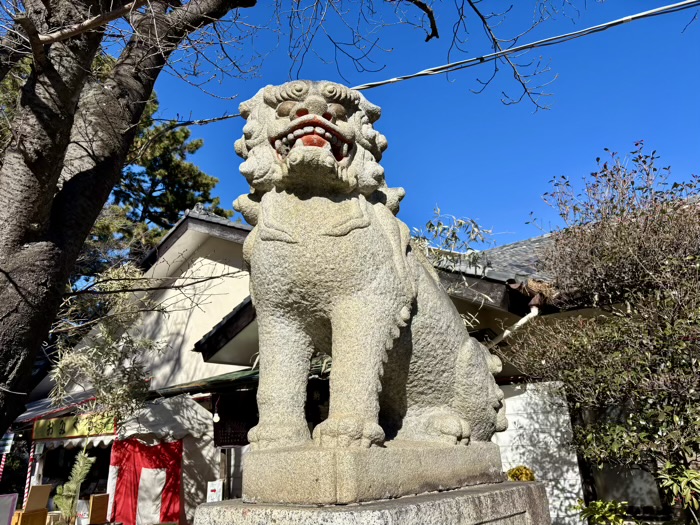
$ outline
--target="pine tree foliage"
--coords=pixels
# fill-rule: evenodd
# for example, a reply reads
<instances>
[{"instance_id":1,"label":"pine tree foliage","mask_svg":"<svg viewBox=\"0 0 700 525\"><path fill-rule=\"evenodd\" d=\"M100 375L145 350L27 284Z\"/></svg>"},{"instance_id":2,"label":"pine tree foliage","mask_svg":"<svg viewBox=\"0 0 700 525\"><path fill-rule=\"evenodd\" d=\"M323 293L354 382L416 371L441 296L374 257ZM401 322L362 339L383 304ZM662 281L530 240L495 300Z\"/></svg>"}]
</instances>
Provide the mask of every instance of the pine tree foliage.
<instances>
[{"instance_id":1,"label":"pine tree foliage","mask_svg":"<svg viewBox=\"0 0 700 525\"><path fill-rule=\"evenodd\" d=\"M54 364L50 373L55 385L51 395L55 403L62 404L71 391L77 387L95 390L95 401L81 407L81 412L95 411L108 414L121 422L142 407L146 399L151 372L145 364L161 350L163 345L140 334L135 324L139 316L148 311L166 315L169 308L142 293L135 295L131 292L163 284L146 278L137 263L156 245L185 209L200 203L223 216L232 215L219 207L217 198L212 198L210 192L219 180L204 173L186 158L201 147L203 141L189 141L190 132L185 128L174 128L171 123L155 126L153 117L159 106L154 96L149 103L140 124L140 129L122 179L113 190L112 202L105 206L92 229L77 260L62 307L52 329L51 358Z\"/></svg>"},{"instance_id":2,"label":"pine tree foliage","mask_svg":"<svg viewBox=\"0 0 700 525\"><path fill-rule=\"evenodd\" d=\"M203 145L202 139L190 140L191 132L187 127L177 127L175 122L155 124L152 117L158 108L158 100L153 100L144 115L140 131L133 144L129 158L129 164L125 170L121 182L113 191L113 200L115 204L128 208L127 218L136 223L146 223L165 229L172 227L185 209L192 209L197 202L207 205L214 213L229 218L233 211L221 209L219 199L211 197L211 192L218 182L216 178L208 175L195 165L187 161L188 157L198 151Z\"/></svg>"}]
</instances>

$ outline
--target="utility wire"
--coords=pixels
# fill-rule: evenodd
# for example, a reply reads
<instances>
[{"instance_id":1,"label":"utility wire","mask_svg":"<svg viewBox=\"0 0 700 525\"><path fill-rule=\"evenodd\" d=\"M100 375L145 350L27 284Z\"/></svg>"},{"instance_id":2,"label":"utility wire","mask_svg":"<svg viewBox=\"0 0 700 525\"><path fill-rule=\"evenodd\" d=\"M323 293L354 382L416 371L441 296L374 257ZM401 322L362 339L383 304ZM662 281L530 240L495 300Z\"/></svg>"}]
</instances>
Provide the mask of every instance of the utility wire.
<instances>
[{"instance_id":1,"label":"utility wire","mask_svg":"<svg viewBox=\"0 0 700 525\"><path fill-rule=\"evenodd\" d=\"M700 0L686 0L677 3L664 6L635 14L587 28L557 36L551 37L481 56L467 59L427 69L411 74L380 81L367 83L354 87L355 90L366 90L411 79L448 73L499 59L508 55L532 49L554 45L597 33L626 23L680 11L694 7L700 7Z\"/></svg>"}]
</instances>

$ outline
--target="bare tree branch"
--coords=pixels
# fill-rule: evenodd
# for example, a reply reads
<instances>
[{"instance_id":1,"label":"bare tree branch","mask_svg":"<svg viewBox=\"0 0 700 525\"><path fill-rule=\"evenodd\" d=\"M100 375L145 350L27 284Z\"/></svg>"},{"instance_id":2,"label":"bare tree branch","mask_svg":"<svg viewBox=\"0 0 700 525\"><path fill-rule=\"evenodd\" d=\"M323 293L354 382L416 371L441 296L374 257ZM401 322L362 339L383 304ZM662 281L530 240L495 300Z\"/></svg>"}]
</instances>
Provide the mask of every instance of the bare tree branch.
<instances>
[{"instance_id":1,"label":"bare tree branch","mask_svg":"<svg viewBox=\"0 0 700 525\"><path fill-rule=\"evenodd\" d=\"M232 9L239 8L253 7L257 0L239 0L232 2L225 0L202 0L197 2L188 2L185 6L180 6L173 10L168 16L172 20L174 29L185 30L190 33L204 24L211 23L222 18L227 13Z\"/></svg>"},{"instance_id":2,"label":"bare tree branch","mask_svg":"<svg viewBox=\"0 0 700 525\"><path fill-rule=\"evenodd\" d=\"M40 41L40 36L37 29L32 21L26 16L18 16L15 20L17 24L21 26L27 34L30 44L35 63L40 68L44 66L46 62L46 57L43 46Z\"/></svg>"},{"instance_id":3,"label":"bare tree branch","mask_svg":"<svg viewBox=\"0 0 700 525\"><path fill-rule=\"evenodd\" d=\"M543 94L534 92L529 84L529 80L522 75L517 64L515 64L509 55L505 54L501 57L512 69L515 80L521 85L523 92L518 99L513 99L504 93L505 98L503 103L515 103L519 102L526 96L535 105L537 109L549 109L539 102L539 97ZM468 4L480 20L491 42L494 51L499 52L503 52L502 42L505 42L495 35L487 18L476 5L475 0L467 0Z\"/></svg>"},{"instance_id":4,"label":"bare tree branch","mask_svg":"<svg viewBox=\"0 0 700 525\"><path fill-rule=\"evenodd\" d=\"M26 40L26 36L20 32L21 26L15 25L6 29L6 34L0 40L0 81L2 81L17 63L29 54L30 50Z\"/></svg>"},{"instance_id":5,"label":"bare tree branch","mask_svg":"<svg viewBox=\"0 0 700 525\"><path fill-rule=\"evenodd\" d=\"M430 41L433 38L439 38L438 28L435 16L433 9L424 2L420 0L402 0L415 6L419 9L424 12L427 17L429 21L430 27L430 32L427 32L427 35L425 39L426 42Z\"/></svg>"},{"instance_id":6,"label":"bare tree branch","mask_svg":"<svg viewBox=\"0 0 700 525\"><path fill-rule=\"evenodd\" d=\"M124 293L149 292L161 290L180 290L206 282L222 278L245 274L240 270L234 270L229 272L201 277L196 276L163 278L138 277L117 279L112 278L108 279L100 279L86 288L69 292L63 295L65 297L73 297L83 295L110 295ZM97 286L116 282L131 283L141 282L141 281L151 282L155 281L161 283L153 286L126 286L125 288L113 289L101 289ZM186 282L179 284L174 283L184 279Z\"/></svg>"},{"instance_id":7,"label":"bare tree branch","mask_svg":"<svg viewBox=\"0 0 700 525\"><path fill-rule=\"evenodd\" d=\"M121 17L146 4L147 0L135 0L117 9L95 16L84 21L67 27L55 32L47 34L39 34L38 39L41 44L45 45L65 40L71 38L87 31L95 29Z\"/></svg>"}]
</instances>

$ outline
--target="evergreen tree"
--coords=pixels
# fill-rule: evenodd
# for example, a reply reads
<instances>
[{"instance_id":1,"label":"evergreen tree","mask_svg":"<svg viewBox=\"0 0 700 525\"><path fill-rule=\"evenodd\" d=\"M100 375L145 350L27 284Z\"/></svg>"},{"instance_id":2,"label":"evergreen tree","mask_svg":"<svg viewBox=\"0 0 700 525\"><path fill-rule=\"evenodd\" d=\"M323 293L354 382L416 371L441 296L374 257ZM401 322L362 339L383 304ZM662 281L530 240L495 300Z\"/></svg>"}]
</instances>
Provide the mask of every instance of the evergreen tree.
<instances>
[{"instance_id":1,"label":"evergreen tree","mask_svg":"<svg viewBox=\"0 0 700 525\"><path fill-rule=\"evenodd\" d=\"M121 181L116 186L87 238L79 256L69 282L69 289L52 331L51 348L67 349L76 344L104 316L116 309L133 322L131 308L125 307L124 296L132 286L149 287L142 281L138 263L158 244L169 228L173 226L186 210L199 204L224 217L230 217L233 212L219 207L219 199L211 196L211 191L219 180L208 175L187 159L202 147L203 140L189 140L190 130L171 122L156 124L154 116L158 109L158 102L154 94L146 108ZM96 283L109 283L110 290L101 289ZM117 285L113 282L116 274L122 283ZM45 370L51 366L46 363Z\"/></svg>"},{"instance_id":2,"label":"evergreen tree","mask_svg":"<svg viewBox=\"0 0 700 525\"><path fill-rule=\"evenodd\" d=\"M232 212L221 209L219 198L212 198L211 191L218 182L216 178L209 176L196 166L187 161L187 157L197 152L203 145L202 139L190 140L191 131L185 127L176 127L176 122L154 125L152 115L157 111L158 105L157 101L152 101L142 122L142 127L132 147L128 166L125 170L121 181L114 189L112 195L115 204L129 208L127 216L131 221L139 223L143 222L162 228L171 228L179 218L183 210L193 208L195 204L201 203L210 207L213 212L226 217L231 216Z\"/></svg>"}]
</instances>

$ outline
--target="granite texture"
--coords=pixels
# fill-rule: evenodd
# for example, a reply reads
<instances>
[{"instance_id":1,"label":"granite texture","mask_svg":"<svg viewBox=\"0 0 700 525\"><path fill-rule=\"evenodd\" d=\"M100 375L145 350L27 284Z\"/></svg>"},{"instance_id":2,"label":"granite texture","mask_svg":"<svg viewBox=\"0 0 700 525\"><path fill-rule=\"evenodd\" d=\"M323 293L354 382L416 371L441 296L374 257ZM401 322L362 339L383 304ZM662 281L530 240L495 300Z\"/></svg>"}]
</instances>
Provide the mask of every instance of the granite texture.
<instances>
[{"instance_id":1,"label":"granite texture","mask_svg":"<svg viewBox=\"0 0 700 525\"><path fill-rule=\"evenodd\" d=\"M307 504L343 504L392 498L438 490L444 490L482 483L494 483L503 481L499 448L493 443L475 442L469 447L460 447L395 441L385 448L333 448L313 446L255 451L246 455L244 464L243 501L252 502ZM279 484L280 479L288 482Z\"/></svg>"},{"instance_id":2,"label":"granite texture","mask_svg":"<svg viewBox=\"0 0 700 525\"><path fill-rule=\"evenodd\" d=\"M424 456L433 452L435 443L458 448L490 440L493 434L506 428L502 394L492 375L501 369L500 360L468 335L461 318L422 251L411 246L409 228L395 217L404 190L387 187L380 161L388 141L372 127L381 111L356 91L334 83L297 81L280 86L268 86L239 108L246 121L243 138L236 142L236 152L246 160L240 167L252 190L237 199L235 206L254 227L243 246L244 256L250 267L251 296L258 315L260 379L258 393L259 424L248 433L254 451L300 447L300 458L312 441L322 449L374 447L395 439L425 444ZM318 353L332 355L329 416L311 432L303 415L310 358ZM437 490L440 481L431 482L428 472L415 471L412 485ZM294 469L306 467L301 460L285 470L289 475L276 481L279 488L295 480ZM247 495L257 501L261 499L252 488ZM485 467L490 473L500 462ZM263 488L262 482L247 485ZM262 466L254 475L264 475Z\"/></svg>"},{"instance_id":3,"label":"granite texture","mask_svg":"<svg viewBox=\"0 0 700 525\"><path fill-rule=\"evenodd\" d=\"M547 498L542 483L513 483L509 482L496 485L483 485L457 490L354 505L326 507L311 507L245 504L240 499L206 504L199 506L193 525L413 525L550 525Z\"/></svg>"}]
</instances>

